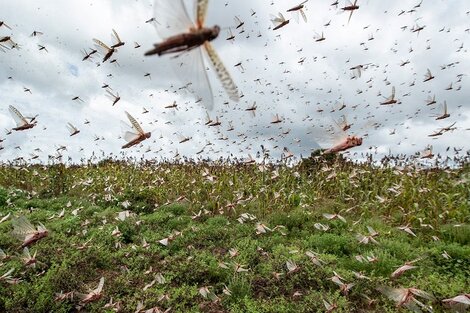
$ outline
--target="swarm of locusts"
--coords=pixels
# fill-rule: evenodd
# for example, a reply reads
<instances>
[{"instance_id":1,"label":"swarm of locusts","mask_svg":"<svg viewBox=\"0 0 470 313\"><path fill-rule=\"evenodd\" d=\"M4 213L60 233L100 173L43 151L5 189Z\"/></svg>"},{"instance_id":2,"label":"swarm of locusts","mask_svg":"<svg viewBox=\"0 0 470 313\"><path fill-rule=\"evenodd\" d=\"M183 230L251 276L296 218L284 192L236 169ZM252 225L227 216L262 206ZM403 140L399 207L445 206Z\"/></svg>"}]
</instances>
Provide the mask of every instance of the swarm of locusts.
<instances>
[{"instance_id":1,"label":"swarm of locusts","mask_svg":"<svg viewBox=\"0 0 470 313\"><path fill-rule=\"evenodd\" d=\"M30 158L24 156L20 145L13 146L16 158L0 164L0 312L347 312L469 312L470 297L470 152L442 144L453 133L468 134L463 108L450 95L437 110L434 88L445 79L441 92L460 92L465 74L445 75L430 66L417 86L428 99L414 112L406 112L414 82L391 81L390 69L403 69L411 60L382 65L375 62L347 64L357 54L346 44L348 56L334 84L346 93L326 103L304 97L332 91L312 87L316 80L327 86L328 72L314 73L309 81L289 80L292 70L321 60L302 46L329 44L331 20L301 46L288 44L301 58L289 68L285 61L275 62L269 50L255 67L257 77L232 75L211 43L227 31L226 42L275 34L263 44L274 52L274 43L286 40L292 19L306 24L316 5L306 0L271 16L272 25L261 21L268 11L234 15L235 26L206 24L210 0L153 0L154 16L145 22L154 25L159 36L130 48L113 28L111 43L93 37L94 48L82 49L82 61L94 62L110 81L101 84L109 106L121 111L120 116L131 124L121 121L121 154L108 154L100 143L108 135L103 131L97 132L89 159L80 147L81 160L63 154L72 143L60 145L51 153L35 146ZM171 87L156 86L155 99L163 89L172 98L157 116L148 102L138 116L124 90L120 93L110 86L114 74L134 71L118 63L117 56L127 49L138 49L146 45L146 52L138 53L139 62L170 63L182 86L166 81ZM395 129L384 132L401 138L394 144L374 146L367 129L382 131L386 123L407 130L407 123L429 106L435 132L422 134L417 140L428 140L426 148L411 155L376 154L379 149L414 143ZM31 109L21 99L7 107L15 126L5 129L8 148L17 136L36 144L47 129L42 114L31 115ZM176 127L188 125L181 120L176 124L183 110L206 108L206 119L193 119L192 133L183 134L184 128L174 130L177 139L151 134L172 124L169 118L162 127L165 112L172 112ZM328 3L331 12L344 13L342 28L366 17L368 2L347 0ZM1 21L0 53L28 55L32 50L16 42L18 25ZM91 115L83 123L62 121L62 131L52 127L47 133L71 140L86 138L92 119ZM378 92L379 99L371 103L345 98L348 90L340 80L342 73L364 85L354 93ZM56 55L51 39L57 37L47 34L35 53ZM257 59L245 55L231 65L243 74ZM315 139L324 149L311 148L297 135L300 125L309 125L303 136ZM409 40L404 50L397 39L389 50L396 54L423 46ZM413 24L427 16L415 16L423 1L395 15L412 15ZM69 99L86 112L86 95L71 94ZM297 92L305 102L305 110L288 106ZM284 76L264 77L263 72L280 65ZM196 146L193 156L181 156L177 147ZM427 31L426 25L413 25L408 35ZM381 27L365 37L369 43L381 34ZM445 27L438 31L457 37L458 30ZM67 64L74 79L79 77L77 65ZM150 84L153 73L146 72L140 77ZM141 158L131 157L123 151L141 152ZM22 88L26 96L33 95L32 86ZM453 68L460 60L441 66L441 69ZM211 69L218 81L215 85L209 80ZM41 37L44 33L34 30L30 37ZM212 92L219 83L224 92ZM337 59L332 49L327 60ZM139 85L140 94L151 90ZM149 124L141 117L154 116ZM452 57L464 49L463 42ZM299 156L299 149L312 155ZM250 45L256 53L262 46ZM216 145L214 136L226 145ZM365 39L359 46L369 49ZM229 116L240 113L240 121ZM379 122L380 109L386 118ZM224 5L232 10L233 1ZM237 83L248 93L246 98ZM263 105L264 99L276 100ZM159 159L148 156L153 151Z\"/></svg>"},{"instance_id":2,"label":"swarm of locusts","mask_svg":"<svg viewBox=\"0 0 470 313\"><path fill-rule=\"evenodd\" d=\"M65 311L85 309L89 312L114 311L119 312L246 312L249 307L256 311L290 311L343 312L347 311L394 312L399 309L406 311L464 312L468 306L468 256L470 252L469 202L470 174L467 155L453 169L417 163L416 159L386 158L380 165L369 163L356 164L333 154L317 154L294 164L285 159L275 162L236 160L197 162L190 160L156 162L118 159L89 160L83 164L66 164L32 165L19 162L0 166L0 285L0 310L5 311ZM30 303L24 293L39 300Z\"/></svg>"}]
</instances>

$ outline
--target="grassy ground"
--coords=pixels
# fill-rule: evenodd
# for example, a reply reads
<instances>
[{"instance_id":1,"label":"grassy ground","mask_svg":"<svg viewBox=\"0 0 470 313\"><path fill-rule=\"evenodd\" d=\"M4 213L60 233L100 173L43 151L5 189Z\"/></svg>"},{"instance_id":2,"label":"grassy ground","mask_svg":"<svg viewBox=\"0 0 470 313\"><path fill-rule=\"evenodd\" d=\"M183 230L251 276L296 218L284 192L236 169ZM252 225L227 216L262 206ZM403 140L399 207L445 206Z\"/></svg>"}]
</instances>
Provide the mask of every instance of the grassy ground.
<instances>
[{"instance_id":1,"label":"grassy ground","mask_svg":"<svg viewBox=\"0 0 470 313\"><path fill-rule=\"evenodd\" d=\"M68 312L76 310L78 299L54 300L58 292L86 292L96 287L101 277L105 278L102 298L86 305L83 312L112 312L103 308L110 300L124 312L135 312L140 301L146 309L156 307L173 312L326 312L323 300L338 307L334 312L398 312L396 304L377 290L380 286L414 287L432 294L436 299L422 301L436 312L446 311L440 300L469 292L470 270L470 169L428 171L387 169L341 162L290 168L285 166L261 168L257 165L131 165L104 161L98 165L76 167L54 166L0 167L0 218L11 212L11 217L0 225L0 248L12 258L0 262L0 276L13 267L13 277L22 279L17 285L0 280L0 312ZM12 218L24 214L35 226L41 221L48 229L50 234L30 247L31 254L37 252L36 268L26 267L21 259L21 241L12 236ZM419 257L415 267L394 280L389 276L400 266ZM344 283L355 283L346 295L331 278L337 273ZM368 226L377 232L373 237L376 242L360 243L361 236L371 236ZM131 215L123 220L117 219L119 212L129 210ZM338 213L346 220L326 218L324 214ZM317 266L307 252L315 253L321 263ZM402 230L400 226L409 226L415 236ZM201 293L205 286L210 293L206 298ZM358 278L354 272L364 274L367 278ZM159 242L168 238L167 247Z\"/></svg>"}]
</instances>

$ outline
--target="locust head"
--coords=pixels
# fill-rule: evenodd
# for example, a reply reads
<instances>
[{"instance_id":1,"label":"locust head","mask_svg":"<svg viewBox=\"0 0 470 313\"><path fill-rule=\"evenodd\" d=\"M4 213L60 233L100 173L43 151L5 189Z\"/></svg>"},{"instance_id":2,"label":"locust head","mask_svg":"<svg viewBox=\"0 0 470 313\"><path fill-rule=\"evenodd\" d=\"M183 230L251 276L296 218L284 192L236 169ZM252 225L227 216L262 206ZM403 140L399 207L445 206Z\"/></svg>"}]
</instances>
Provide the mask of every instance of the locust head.
<instances>
[{"instance_id":1,"label":"locust head","mask_svg":"<svg viewBox=\"0 0 470 313\"><path fill-rule=\"evenodd\" d=\"M220 27L217 25L215 25L211 30L209 41L211 41L217 38L220 32Z\"/></svg>"}]
</instances>

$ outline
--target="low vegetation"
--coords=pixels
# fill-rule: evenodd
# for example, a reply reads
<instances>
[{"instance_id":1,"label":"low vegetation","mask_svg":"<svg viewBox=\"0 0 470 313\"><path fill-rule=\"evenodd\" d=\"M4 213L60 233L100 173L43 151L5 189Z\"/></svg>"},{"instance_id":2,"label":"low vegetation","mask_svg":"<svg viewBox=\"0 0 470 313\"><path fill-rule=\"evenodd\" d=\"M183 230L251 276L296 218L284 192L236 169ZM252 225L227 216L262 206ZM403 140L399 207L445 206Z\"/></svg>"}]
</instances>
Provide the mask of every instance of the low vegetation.
<instances>
[{"instance_id":1,"label":"low vegetation","mask_svg":"<svg viewBox=\"0 0 470 313\"><path fill-rule=\"evenodd\" d=\"M376 167L369 164L358 165L342 160L330 160L326 163L312 159L295 166L209 163L161 164L107 161L79 166L54 165L2 166L0 170L0 220L0 247L4 253L0 258L0 276L13 269L9 276L0 278L0 312L69 312L81 309L87 312L143 312L153 308L153 312L262 312L397 312L397 304L407 309L406 303L394 302L384 290L395 288L417 288L433 296L428 299L419 298L423 311L431 308L436 312L449 311L441 300L469 292L470 260L470 168L466 166L456 170ZM12 235L14 220L23 215L35 226L42 222L49 234L28 247L30 255L36 253L34 266L25 264L22 242ZM103 276L104 284L100 297L84 305L77 293L87 293L95 288ZM413 267L400 274L393 273L406 263Z\"/></svg>"}]
</instances>

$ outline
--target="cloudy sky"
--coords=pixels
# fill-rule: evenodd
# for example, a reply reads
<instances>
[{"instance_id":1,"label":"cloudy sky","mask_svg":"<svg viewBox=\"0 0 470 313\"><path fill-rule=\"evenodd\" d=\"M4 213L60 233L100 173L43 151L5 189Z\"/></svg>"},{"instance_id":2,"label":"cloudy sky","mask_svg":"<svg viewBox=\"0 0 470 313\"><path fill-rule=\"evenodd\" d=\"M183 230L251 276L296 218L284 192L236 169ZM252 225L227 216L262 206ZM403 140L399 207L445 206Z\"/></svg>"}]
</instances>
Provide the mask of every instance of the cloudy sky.
<instances>
[{"instance_id":1,"label":"cloudy sky","mask_svg":"<svg viewBox=\"0 0 470 313\"><path fill-rule=\"evenodd\" d=\"M43 161L63 146L68 149L59 153L76 161L95 155L121 155L152 158L181 156L208 157L256 155L262 145L270 149L273 156L279 156L285 146L298 157L319 146L327 148L348 134L363 136L363 145L350 150L349 155L358 159L365 152L414 154L432 144L434 152L444 152L448 146L470 150L470 97L469 72L470 4L467 0L380 1L360 0L348 24L349 12L343 12L344 1L333 7L330 1L309 1L305 4L306 24L297 14L285 12L299 3L290 0L210 1L206 26L220 25L222 31L213 44L243 96L238 103L229 100L206 57L204 67L192 62L194 53L175 59L165 56L144 57L144 53L161 40L155 27L164 27L169 34L167 16L179 17L179 11L169 12L147 0L108 0L92 1L16 0L3 3L0 17L11 29L0 27L0 37L10 36L20 49L9 49L11 43L5 42L0 54L0 151L0 160L7 161L22 157L28 160L37 154ZM125 111L133 115L152 136L139 146L123 151L121 121L127 121ZM93 37L111 46L113 28L125 43L105 64L97 53L84 62L82 51L94 48ZM8 133L15 123L7 108L12 105L29 118L38 114L36 127L27 131ZM214 95L214 107L210 112L186 86L205 86L204 73L206 69ZM281 12L290 23L278 30L272 30L271 16ZM347 134L340 131L335 123L344 116L352 126ZM398 103L391 105L380 105L392 92L394 86ZM454 123L455 130L436 137L427 136ZM103 85L108 85L112 93L122 98L114 107ZM71 138L66 127L68 121L82 131ZM207 113L213 121L218 117L221 123L218 127L206 127ZM434 117L442 114L445 101L451 117L439 120ZM423 83L428 68L435 78ZM193 4L188 0L185 5L193 18ZM255 101L257 107L256 114L246 111ZM363 64L360 77L352 68ZM237 30L235 16L245 23ZM426 100L435 96L436 104L426 105ZM277 113L282 123L270 124ZM167 109L175 100L178 109ZM230 30L236 39L226 40ZM179 143L183 137L192 137L188 142ZM145 23L154 16L157 22ZM31 36L34 30L43 34Z\"/></svg>"}]
</instances>

